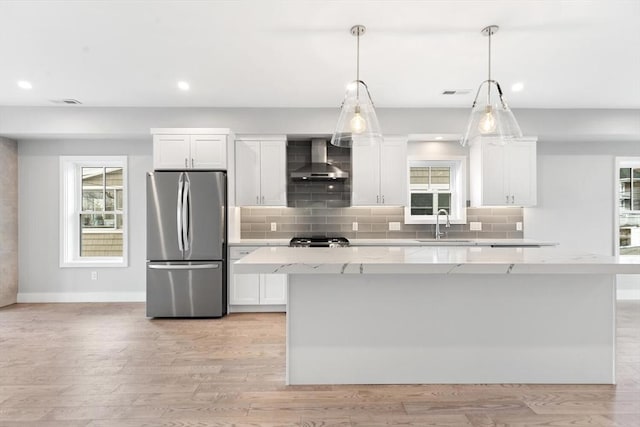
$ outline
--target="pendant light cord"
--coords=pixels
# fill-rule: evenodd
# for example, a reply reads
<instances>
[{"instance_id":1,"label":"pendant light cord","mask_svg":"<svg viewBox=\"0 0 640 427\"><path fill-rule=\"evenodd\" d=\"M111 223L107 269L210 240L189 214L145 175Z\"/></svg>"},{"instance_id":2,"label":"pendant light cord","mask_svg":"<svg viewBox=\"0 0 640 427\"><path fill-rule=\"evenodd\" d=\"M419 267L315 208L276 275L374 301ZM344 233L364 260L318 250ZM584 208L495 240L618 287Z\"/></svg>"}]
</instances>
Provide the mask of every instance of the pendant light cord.
<instances>
[{"instance_id":1,"label":"pendant light cord","mask_svg":"<svg viewBox=\"0 0 640 427\"><path fill-rule=\"evenodd\" d=\"M488 105L492 104L491 103L490 97L491 79L491 38L493 31L492 29L489 29L488 36L488 81L487 86L488 94L487 92L488 98Z\"/></svg>"},{"instance_id":2,"label":"pendant light cord","mask_svg":"<svg viewBox=\"0 0 640 427\"><path fill-rule=\"evenodd\" d=\"M356 98L358 102L359 100L359 62L360 36L360 30L358 30L357 35L357 70L356 89L357 87Z\"/></svg>"}]
</instances>

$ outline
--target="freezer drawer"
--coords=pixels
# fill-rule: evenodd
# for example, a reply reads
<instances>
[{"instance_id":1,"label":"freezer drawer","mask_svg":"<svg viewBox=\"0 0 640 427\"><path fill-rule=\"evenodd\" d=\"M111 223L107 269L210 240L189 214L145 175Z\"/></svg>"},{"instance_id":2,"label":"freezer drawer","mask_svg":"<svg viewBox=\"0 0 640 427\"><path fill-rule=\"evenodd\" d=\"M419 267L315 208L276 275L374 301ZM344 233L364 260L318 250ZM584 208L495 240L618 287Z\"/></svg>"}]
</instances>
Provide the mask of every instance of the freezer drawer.
<instances>
[{"instance_id":1,"label":"freezer drawer","mask_svg":"<svg viewBox=\"0 0 640 427\"><path fill-rule=\"evenodd\" d=\"M223 261L214 261L210 262L147 262L147 303L146 308L148 317L220 317L226 314L226 289L224 265Z\"/></svg>"}]
</instances>

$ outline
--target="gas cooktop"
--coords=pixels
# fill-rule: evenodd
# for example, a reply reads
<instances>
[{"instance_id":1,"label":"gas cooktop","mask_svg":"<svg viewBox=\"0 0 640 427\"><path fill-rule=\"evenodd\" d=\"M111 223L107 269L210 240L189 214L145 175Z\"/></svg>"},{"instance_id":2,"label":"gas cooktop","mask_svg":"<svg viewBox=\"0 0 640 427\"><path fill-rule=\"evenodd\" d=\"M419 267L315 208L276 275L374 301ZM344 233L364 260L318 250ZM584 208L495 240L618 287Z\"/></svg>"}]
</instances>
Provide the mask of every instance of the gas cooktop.
<instances>
[{"instance_id":1,"label":"gas cooktop","mask_svg":"<svg viewBox=\"0 0 640 427\"><path fill-rule=\"evenodd\" d=\"M344 237L336 237L314 236L309 237L295 237L290 240L289 246L292 247L345 247L350 245L349 240Z\"/></svg>"}]
</instances>

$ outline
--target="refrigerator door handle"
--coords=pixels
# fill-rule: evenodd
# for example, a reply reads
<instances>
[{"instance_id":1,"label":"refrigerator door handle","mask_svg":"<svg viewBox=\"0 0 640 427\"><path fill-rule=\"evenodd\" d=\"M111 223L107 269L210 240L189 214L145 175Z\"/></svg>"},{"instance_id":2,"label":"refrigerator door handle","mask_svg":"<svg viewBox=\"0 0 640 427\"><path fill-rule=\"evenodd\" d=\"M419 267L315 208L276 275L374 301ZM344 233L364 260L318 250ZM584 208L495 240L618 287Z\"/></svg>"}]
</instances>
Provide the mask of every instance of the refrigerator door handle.
<instances>
[{"instance_id":1,"label":"refrigerator door handle","mask_svg":"<svg viewBox=\"0 0 640 427\"><path fill-rule=\"evenodd\" d=\"M148 265L148 269L167 270L178 270L211 269L216 269L220 268L220 264L197 264L195 265Z\"/></svg>"},{"instance_id":2,"label":"refrigerator door handle","mask_svg":"<svg viewBox=\"0 0 640 427\"><path fill-rule=\"evenodd\" d=\"M183 233L183 220L182 215L183 209L182 204L184 189L184 171L180 175L178 182L178 195L176 204L177 214L177 225L178 247L180 251L184 256Z\"/></svg>"},{"instance_id":3,"label":"refrigerator door handle","mask_svg":"<svg viewBox=\"0 0 640 427\"><path fill-rule=\"evenodd\" d=\"M185 173L184 189L182 196L182 236L184 247L184 252L189 252L191 248L190 241L190 219L189 217L191 213L190 204L190 182L187 174Z\"/></svg>"}]
</instances>

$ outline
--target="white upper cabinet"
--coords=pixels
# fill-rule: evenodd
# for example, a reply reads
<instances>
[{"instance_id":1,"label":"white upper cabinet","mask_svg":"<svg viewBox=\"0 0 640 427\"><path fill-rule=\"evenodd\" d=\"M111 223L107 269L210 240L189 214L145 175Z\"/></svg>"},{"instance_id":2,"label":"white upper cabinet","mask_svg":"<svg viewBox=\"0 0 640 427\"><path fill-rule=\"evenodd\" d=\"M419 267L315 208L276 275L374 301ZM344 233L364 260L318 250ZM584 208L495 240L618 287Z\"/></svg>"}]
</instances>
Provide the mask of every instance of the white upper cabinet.
<instances>
[{"instance_id":1,"label":"white upper cabinet","mask_svg":"<svg viewBox=\"0 0 640 427\"><path fill-rule=\"evenodd\" d=\"M231 132L227 129L186 129L178 128L176 129L150 129L153 136L153 156L154 170L191 169L227 170L228 143L233 140Z\"/></svg>"},{"instance_id":2,"label":"white upper cabinet","mask_svg":"<svg viewBox=\"0 0 640 427\"><path fill-rule=\"evenodd\" d=\"M191 166L195 169L218 169L222 170L226 169L227 164L226 160L227 140L226 135L194 135L190 137Z\"/></svg>"},{"instance_id":3,"label":"white upper cabinet","mask_svg":"<svg viewBox=\"0 0 640 427\"><path fill-rule=\"evenodd\" d=\"M236 154L236 203L238 206L259 205L261 196L260 189L260 142L255 140L236 140L235 146Z\"/></svg>"},{"instance_id":4,"label":"white upper cabinet","mask_svg":"<svg viewBox=\"0 0 640 427\"><path fill-rule=\"evenodd\" d=\"M241 206L286 206L286 137L265 139L237 139L236 144L236 205Z\"/></svg>"},{"instance_id":5,"label":"white upper cabinet","mask_svg":"<svg viewBox=\"0 0 640 427\"><path fill-rule=\"evenodd\" d=\"M189 167L190 161L190 148L188 135L154 135L153 140L153 159L154 169L184 169Z\"/></svg>"},{"instance_id":6,"label":"white upper cabinet","mask_svg":"<svg viewBox=\"0 0 640 427\"><path fill-rule=\"evenodd\" d=\"M470 151L470 171L471 205L475 207L484 206L534 206L536 202L536 138L524 138L503 146L484 141L474 144Z\"/></svg>"},{"instance_id":7,"label":"white upper cabinet","mask_svg":"<svg viewBox=\"0 0 640 427\"><path fill-rule=\"evenodd\" d=\"M398 205L402 206L406 204L407 158L407 138L389 137L379 144L362 145L353 145L352 150L352 206L391 205Z\"/></svg>"}]
</instances>

